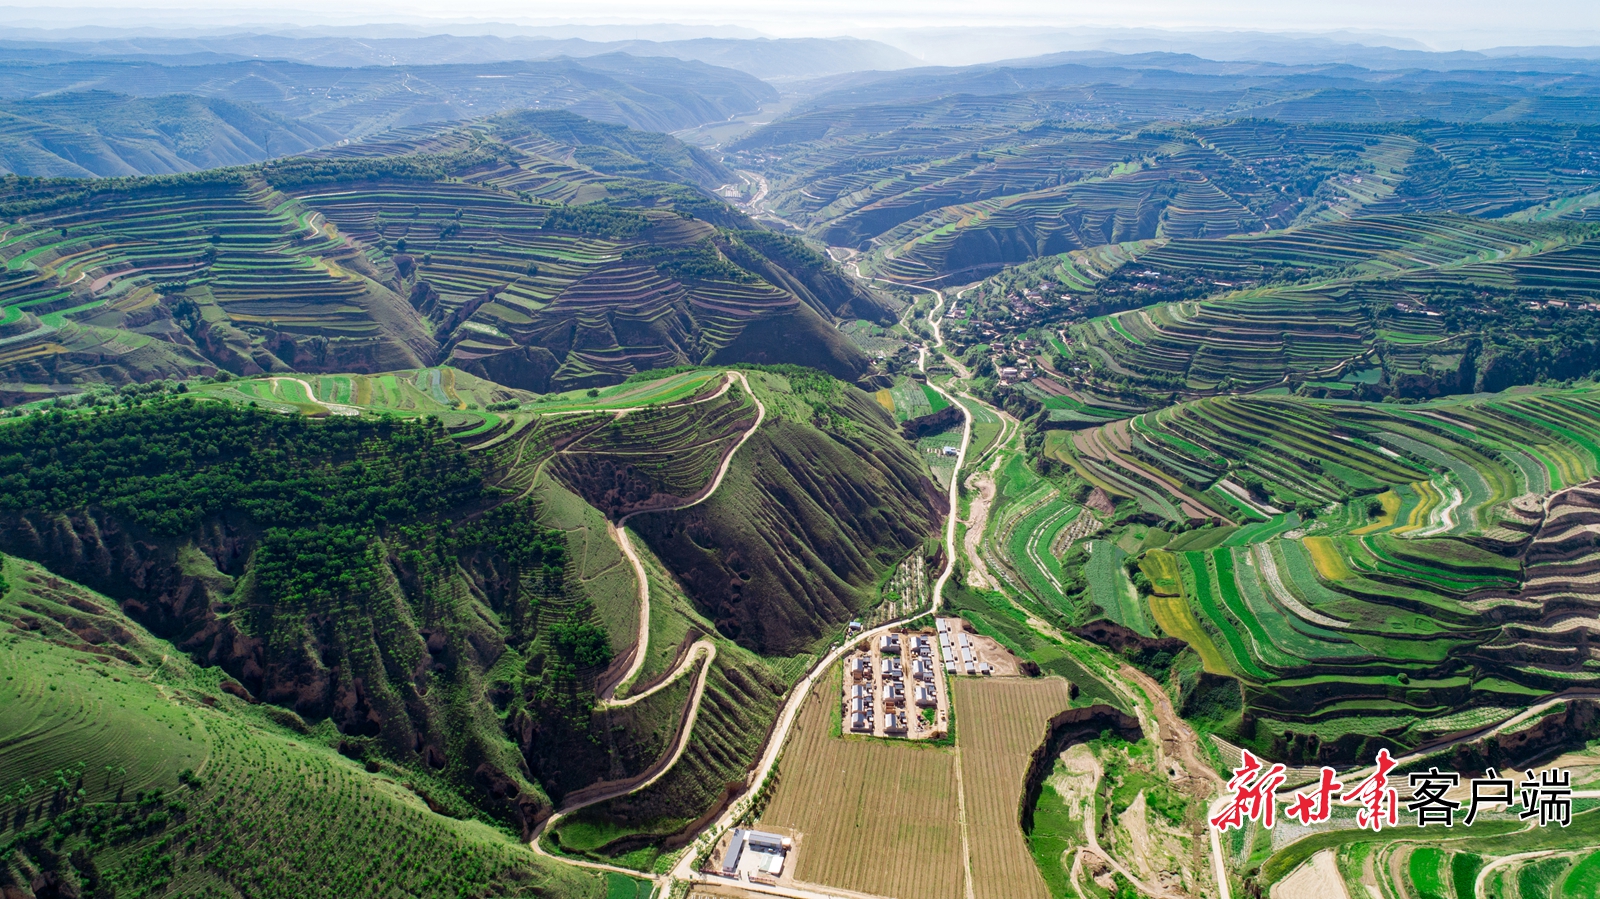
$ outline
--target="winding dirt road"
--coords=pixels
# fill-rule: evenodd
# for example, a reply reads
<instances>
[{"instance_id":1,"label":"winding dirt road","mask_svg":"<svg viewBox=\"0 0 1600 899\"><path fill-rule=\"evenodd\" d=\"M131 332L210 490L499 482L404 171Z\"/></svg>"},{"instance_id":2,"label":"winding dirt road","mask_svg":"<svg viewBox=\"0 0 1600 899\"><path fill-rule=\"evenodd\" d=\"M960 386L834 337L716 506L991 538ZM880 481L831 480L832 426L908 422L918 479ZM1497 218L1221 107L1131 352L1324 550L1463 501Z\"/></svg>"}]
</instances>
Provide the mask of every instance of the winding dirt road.
<instances>
[{"instance_id":1,"label":"winding dirt road","mask_svg":"<svg viewBox=\"0 0 1600 899\"><path fill-rule=\"evenodd\" d=\"M614 698L615 690L631 682L639 673L648 650L650 619L650 595L648 575L626 531L626 520L642 512L635 512L623 517L614 525L608 523L608 531L632 566L638 583L640 610L639 633L629 668L596 704L597 708L618 708L632 705L670 686L695 667L697 661L704 658L683 721L670 752L640 776L611 784L597 785L577 792L533 834L529 848L538 855L594 870L641 876L639 872L617 866L551 854L541 846L542 836L556 827L562 819L586 807L647 788L671 771L685 751L699 714L709 674L716 660L717 646L709 639L698 640L673 671L649 689L620 700ZM765 407L750 387L744 373L729 370L724 387L711 397L696 401L701 402L723 395L736 377L757 407L757 418L724 457L712 481L704 491L687 503L670 509L641 511L677 511L705 502L721 485L737 452L765 421Z\"/></svg>"},{"instance_id":2,"label":"winding dirt road","mask_svg":"<svg viewBox=\"0 0 1600 899\"><path fill-rule=\"evenodd\" d=\"M632 704L613 700L615 693L629 685L641 670L648 651L650 623L650 593L647 573L626 531L626 522L642 512L679 511L692 507L709 499L721 485L738 451L755 433L764 421L765 407L750 387L744 373L728 370L725 386L715 396L724 394L734 378L738 379L758 409L756 420L724 457L711 483L700 495L683 505L663 510L642 510L625 515L614 525L608 525L608 533L617 544L634 569L637 581L640 612L639 635L633 650L633 659L628 668L615 683L603 689L599 707ZM687 670L697 653L691 652L669 676L652 688L652 692L673 682ZM711 647L711 658L715 656L715 648L707 641L699 641Z\"/></svg>"},{"instance_id":3,"label":"winding dirt road","mask_svg":"<svg viewBox=\"0 0 1600 899\"><path fill-rule=\"evenodd\" d=\"M924 613L918 613L890 621L860 635L847 643L837 645L820 660L793 689L780 712L758 763L752 770L744 794L734 802L709 826L671 872L670 878L690 882L719 882L718 878L709 877L694 870L695 848L707 840L713 843L748 810L755 787L765 782L775 767L794 722L817 680L835 662L843 658L849 648L864 639L870 640ZM956 549L955 532L959 477L970 444L972 416L969 410L941 388L934 386L937 391L964 413L963 435L949 492L950 511L947 517L945 567L932 593L933 612L941 608L943 584L948 581L954 564ZM937 315L943 303L943 296L937 291L932 291L940 299L930 317ZM935 346L942 346L941 338Z\"/></svg>"},{"instance_id":4,"label":"winding dirt road","mask_svg":"<svg viewBox=\"0 0 1600 899\"><path fill-rule=\"evenodd\" d=\"M594 870L615 872L637 877L646 876L637 871L617 866L557 855L547 852L540 843L545 832L554 830L560 820L584 808L647 788L671 771L685 751L699 714L709 674L716 655L716 647L708 641L703 641L708 653L705 664L701 667L687 711L671 752L638 777L608 785L601 789L580 791L575 801L570 801L552 815L533 833L529 845L533 852L544 857ZM649 878L658 882L662 879L656 876Z\"/></svg>"}]
</instances>

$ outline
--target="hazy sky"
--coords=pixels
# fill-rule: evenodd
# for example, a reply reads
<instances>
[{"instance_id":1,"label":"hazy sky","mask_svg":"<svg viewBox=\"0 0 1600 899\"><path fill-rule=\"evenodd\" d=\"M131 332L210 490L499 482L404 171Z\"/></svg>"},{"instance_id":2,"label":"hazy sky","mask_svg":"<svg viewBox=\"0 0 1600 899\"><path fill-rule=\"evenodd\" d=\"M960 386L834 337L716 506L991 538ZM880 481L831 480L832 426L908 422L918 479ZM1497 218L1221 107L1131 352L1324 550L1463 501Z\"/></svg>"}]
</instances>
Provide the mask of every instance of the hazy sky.
<instances>
[{"instance_id":1,"label":"hazy sky","mask_svg":"<svg viewBox=\"0 0 1600 899\"><path fill-rule=\"evenodd\" d=\"M323 4L291 0L267 12L261 0L216 0L201 5L192 0L60 0L49 5L51 12L71 18L71 7L166 7L173 19L188 18L179 8L192 9L198 18L211 18L235 9L261 21L395 21L420 17L458 20L472 18L524 22L670 22L739 25L777 36L834 36L890 28L942 26L1105 26L1195 29L1376 32L1418 39L1439 50L1515 44L1600 44L1600 3L1595 0L1544 0L1517 3L1504 0L1348 0L1336 3L1311 3L1280 0L1123 0L1091 2L1076 0L770 0L548 0L348 0ZM0 7L0 24L22 24L18 9ZM83 24L94 24L96 16L84 16Z\"/></svg>"}]
</instances>

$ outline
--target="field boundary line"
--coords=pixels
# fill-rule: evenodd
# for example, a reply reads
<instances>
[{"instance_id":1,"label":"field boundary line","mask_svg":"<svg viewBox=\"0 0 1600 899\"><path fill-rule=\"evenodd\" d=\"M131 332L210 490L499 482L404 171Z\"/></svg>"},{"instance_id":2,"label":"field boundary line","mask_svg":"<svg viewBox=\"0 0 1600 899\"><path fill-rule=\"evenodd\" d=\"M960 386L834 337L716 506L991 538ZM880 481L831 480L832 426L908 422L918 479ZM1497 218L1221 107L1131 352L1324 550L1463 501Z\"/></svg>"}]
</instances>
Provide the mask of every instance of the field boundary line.
<instances>
[{"instance_id":1,"label":"field boundary line","mask_svg":"<svg viewBox=\"0 0 1600 899\"><path fill-rule=\"evenodd\" d=\"M958 827L961 838L962 847L965 899L976 899L972 873L969 827L962 770L962 757L959 745L954 748L955 761L954 768L958 807Z\"/></svg>"}]
</instances>

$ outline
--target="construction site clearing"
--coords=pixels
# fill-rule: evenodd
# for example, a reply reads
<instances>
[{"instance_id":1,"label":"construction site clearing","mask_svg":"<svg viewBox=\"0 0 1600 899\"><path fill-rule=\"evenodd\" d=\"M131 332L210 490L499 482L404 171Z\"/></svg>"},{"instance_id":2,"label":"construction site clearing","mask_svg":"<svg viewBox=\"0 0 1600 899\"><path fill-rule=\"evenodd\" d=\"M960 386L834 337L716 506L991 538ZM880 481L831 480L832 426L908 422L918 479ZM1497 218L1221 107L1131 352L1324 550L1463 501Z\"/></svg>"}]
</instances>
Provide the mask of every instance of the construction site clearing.
<instances>
[{"instance_id":1,"label":"construction site clearing","mask_svg":"<svg viewBox=\"0 0 1600 899\"><path fill-rule=\"evenodd\" d=\"M972 627L960 618L937 618L936 623L940 656L945 672L952 675L977 676L1018 676L1020 672L1018 661L1012 653L991 638L976 633Z\"/></svg>"}]
</instances>

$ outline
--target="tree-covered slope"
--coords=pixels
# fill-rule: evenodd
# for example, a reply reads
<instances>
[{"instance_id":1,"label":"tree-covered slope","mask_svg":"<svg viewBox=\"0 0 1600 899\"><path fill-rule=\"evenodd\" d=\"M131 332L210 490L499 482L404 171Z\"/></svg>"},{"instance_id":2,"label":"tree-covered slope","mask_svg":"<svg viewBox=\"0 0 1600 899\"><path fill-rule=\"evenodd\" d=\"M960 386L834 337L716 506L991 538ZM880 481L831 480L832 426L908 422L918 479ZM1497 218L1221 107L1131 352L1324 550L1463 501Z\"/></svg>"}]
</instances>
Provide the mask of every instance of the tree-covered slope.
<instances>
[{"instance_id":1,"label":"tree-covered slope","mask_svg":"<svg viewBox=\"0 0 1600 899\"><path fill-rule=\"evenodd\" d=\"M126 615L114 600L78 586L31 562L5 558L0 599L0 653L6 677L0 683L0 780L0 888L14 895L91 896L368 894L395 890L418 896L492 895L598 897L607 892L601 877L531 857L516 835L454 796L444 775L422 764L406 764L342 739L330 725L271 704L257 704L221 669L196 664Z\"/></svg>"}]
</instances>

